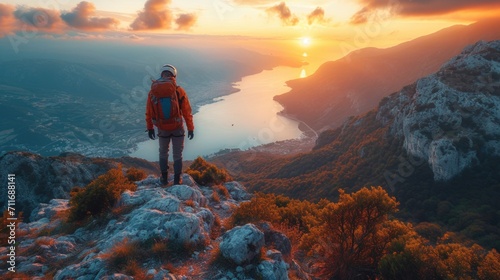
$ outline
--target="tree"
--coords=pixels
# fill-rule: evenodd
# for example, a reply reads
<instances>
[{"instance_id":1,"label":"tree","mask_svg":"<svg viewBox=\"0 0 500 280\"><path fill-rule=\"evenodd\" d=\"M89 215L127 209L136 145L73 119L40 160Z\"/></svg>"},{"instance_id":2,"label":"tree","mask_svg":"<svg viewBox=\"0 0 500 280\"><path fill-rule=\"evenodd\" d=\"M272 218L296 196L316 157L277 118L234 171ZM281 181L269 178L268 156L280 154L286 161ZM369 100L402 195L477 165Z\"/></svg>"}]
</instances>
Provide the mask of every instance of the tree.
<instances>
[{"instance_id":1,"label":"tree","mask_svg":"<svg viewBox=\"0 0 500 280\"><path fill-rule=\"evenodd\" d=\"M316 262L323 277L330 277L334 279L353 279L358 275L375 275L378 263L392 240L408 231L408 227L403 223L389 220L389 216L397 211L398 204L394 198L389 196L381 187L374 187L370 189L364 188L351 195L340 190L339 203L331 203L324 207L320 214L321 224L311 230L310 234L304 239L304 246L312 246L310 252L317 258Z\"/></svg>"}]
</instances>

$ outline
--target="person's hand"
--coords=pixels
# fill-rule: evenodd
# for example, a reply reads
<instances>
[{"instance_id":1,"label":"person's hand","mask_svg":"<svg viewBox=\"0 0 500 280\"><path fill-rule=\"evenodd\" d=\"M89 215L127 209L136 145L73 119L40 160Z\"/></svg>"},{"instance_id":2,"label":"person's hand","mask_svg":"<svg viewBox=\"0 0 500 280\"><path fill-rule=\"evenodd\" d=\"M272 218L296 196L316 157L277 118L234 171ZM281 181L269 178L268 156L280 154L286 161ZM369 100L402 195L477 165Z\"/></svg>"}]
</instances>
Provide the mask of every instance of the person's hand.
<instances>
[{"instance_id":1,"label":"person's hand","mask_svg":"<svg viewBox=\"0 0 500 280\"><path fill-rule=\"evenodd\" d=\"M155 130L153 129L148 129L150 130L146 130L148 131L148 135L151 140L155 140Z\"/></svg>"},{"instance_id":2,"label":"person's hand","mask_svg":"<svg viewBox=\"0 0 500 280\"><path fill-rule=\"evenodd\" d=\"M194 135L194 131L188 131L188 138L189 140L193 139Z\"/></svg>"}]
</instances>

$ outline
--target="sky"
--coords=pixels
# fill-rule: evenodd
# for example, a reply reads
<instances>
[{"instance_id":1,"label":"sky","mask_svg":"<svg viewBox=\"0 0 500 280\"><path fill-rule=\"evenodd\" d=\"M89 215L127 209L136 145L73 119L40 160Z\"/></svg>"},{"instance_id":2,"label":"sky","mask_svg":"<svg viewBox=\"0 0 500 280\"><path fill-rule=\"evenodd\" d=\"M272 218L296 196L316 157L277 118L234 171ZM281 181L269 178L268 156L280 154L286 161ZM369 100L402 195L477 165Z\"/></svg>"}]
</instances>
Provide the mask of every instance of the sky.
<instances>
[{"instance_id":1,"label":"sky","mask_svg":"<svg viewBox=\"0 0 500 280\"><path fill-rule=\"evenodd\" d=\"M186 41L202 38L211 44L241 44L265 53L290 53L299 54L309 59L326 60L338 58L353 50L365 47L388 47L457 24L468 24L486 18L500 16L500 0L329 0L290 0L280 1L258 0L133 0L127 1L99 0L2 0L0 4L0 36L16 40L31 36L50 36L67 39L126 40L148 44L160 44L164 38L181 38Z\"/></svg>"}]
</instances>

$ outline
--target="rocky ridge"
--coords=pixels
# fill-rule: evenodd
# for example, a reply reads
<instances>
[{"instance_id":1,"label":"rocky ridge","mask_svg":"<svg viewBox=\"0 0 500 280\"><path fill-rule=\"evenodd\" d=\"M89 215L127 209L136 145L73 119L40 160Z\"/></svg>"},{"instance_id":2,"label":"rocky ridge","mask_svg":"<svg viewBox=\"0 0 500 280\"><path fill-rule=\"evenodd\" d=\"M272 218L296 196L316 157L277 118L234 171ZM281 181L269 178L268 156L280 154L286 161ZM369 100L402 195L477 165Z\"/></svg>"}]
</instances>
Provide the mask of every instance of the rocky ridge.
<instances>
[{"instance_id":1,"label":"rocky ridge","mask_svg":"<svg viewBox=\"0 0 500 280\"><path fill-rule=\"evenodd\" d=\"M27 152L15 151L6 154L0 157L0 182L7 182L7 178L8 174L16 174L16 212L24 212L24 219L30 220L29 214L40 203L47 203L54 198L69 198L69 193L72 188L76 186L84 186L97 177L120 164L124 167L135 167L145 170L149 173L155 173L158 169L157 164L136 158L124 157L115 159L97 158L91 158L73 153L64 153L56 157L43 157L37 154ZM4 208L7 201L7 192L0 192L0 208Z\"/></svg>"},{"instance_id":2,"label":"rocky ridge","mask_svg":"<svg viewBox=\"0 0 500 280\"><path fill-rule=\"evenodd\" d=\"M438 72L423 78L381 101L377 115L377 119L385 125L390 125L390 133L397 137L402 137L404 148L410 156L427 161L433 172L435 181L446 181L461 173L464 169L478 164L484 156L500 156L500 41L485 42L481 41L464 49L462 53L443 65Z\"/></svg>"},{"instance_id":3,"label":"rocky ridge","mask_svg":"<svg viewBox=\"0 0 500 280\"><path fill-rule=\"evenodd\" d=\"M48 275L53 275L53 279L135 279L122 271L116 271L110 263L110 258L118 253L117 248L126 244L138 244L143 247L153 241L159 244L182 244L184 248L195 248L190 256L180 259L172 258L170 267L152 253L141 260L139 265L148 279L288 279L288 265L284 260L286 255L290 255L290 242L286 236L272 229L268 224L256 225L250 224L226 230L220 221L230 216L234 208L242 202L252 197L239 182L228 182L223 185L227 196L216 196L212 187L198 186L189 175L183 174L183 184L164 188L160 187L158 178L151 176L137 183L137 190L124 192L113 211L119 214L97 219L71 233L62 233L67 225L64 218L69 208L67 199L53 199L48 203L41 203L31 214L32 222L18 224L19 244L17 248L17 260L16 273L22 273L34 279L43 279ZM219 254L226 264L220 266L211 264L211 260L215 258ZM6 254L7 247L2 247L1 251ZM264 258L261 252L265 252Z\"/></svg>"}]
</instances>

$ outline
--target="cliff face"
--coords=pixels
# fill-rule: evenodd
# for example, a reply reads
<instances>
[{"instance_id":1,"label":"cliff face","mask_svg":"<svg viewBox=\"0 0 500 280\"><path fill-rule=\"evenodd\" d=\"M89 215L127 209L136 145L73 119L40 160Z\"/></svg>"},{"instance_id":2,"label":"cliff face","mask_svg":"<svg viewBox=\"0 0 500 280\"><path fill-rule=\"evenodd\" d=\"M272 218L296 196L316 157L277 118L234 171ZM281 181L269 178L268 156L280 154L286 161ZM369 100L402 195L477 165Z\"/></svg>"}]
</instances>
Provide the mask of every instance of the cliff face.
<instances>
[{"instance_id":1,"label":"cliff face","mask_svg":"<svg viewBox=\"0 0 500 280\"><path fill-rule=\"evenodd\" d=\"M404 137L404 149L411 155L427 161L434 174L434 179L438 181L445 181L451 179L465 169L479 163L481 156L500 156L500 41L494 41L490 43L481 42L466 48L462 53L443 65L441 69L436 73L421 79L397 93L383 100L380 104L377 118L385 124L390 123L390 133L397 137Z\"/></svg>"},{"instance_id":2,"label":"cliff face","mask_svg":"<svg viewBox=\"0 0 500 280\"><path fill-rule=\"evenodd\" d=\"M69 192L73 187L78 186L82 187L86 185L95 178L121 163L126 167L131 166L139 167L153 173L157 170L157 165L143 160L131 158L110 159L98 158L90 158L77 154L67 153L57 157L42 157L36 154L25 152L9 152L0 158L0 182L7 182L7 178L8 174L16 174L16 210L24 213L24 217L29 220L29 215L34 208L40 203L47 203L53 198L69 198ZM0 208L4 208L7 198L6 199L7 192L0 192Z\"/></svg>"}]
</instances>

